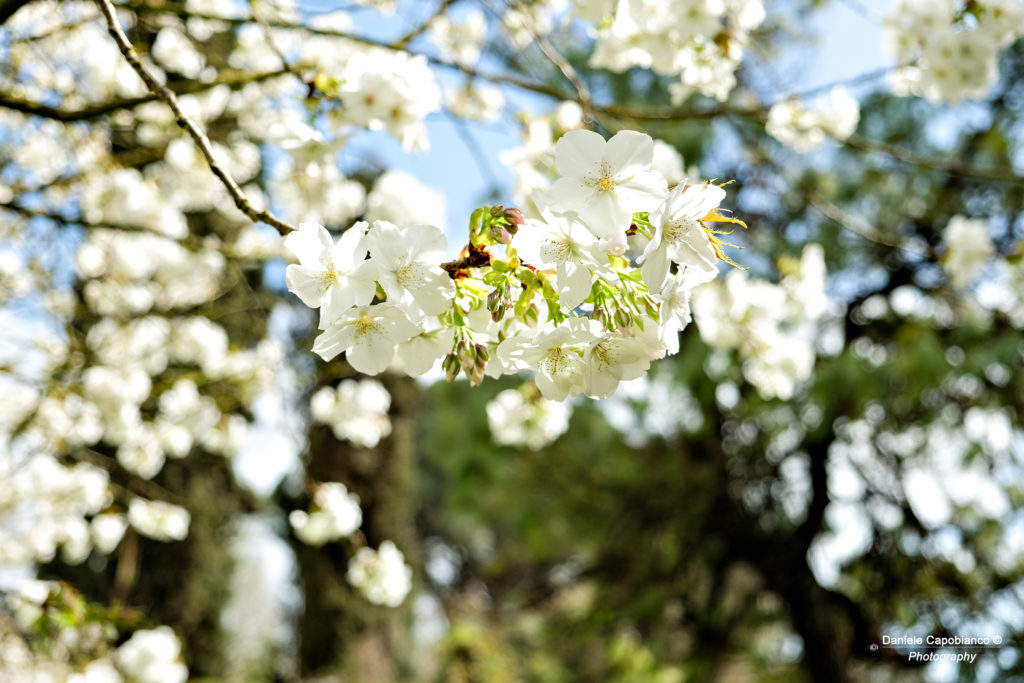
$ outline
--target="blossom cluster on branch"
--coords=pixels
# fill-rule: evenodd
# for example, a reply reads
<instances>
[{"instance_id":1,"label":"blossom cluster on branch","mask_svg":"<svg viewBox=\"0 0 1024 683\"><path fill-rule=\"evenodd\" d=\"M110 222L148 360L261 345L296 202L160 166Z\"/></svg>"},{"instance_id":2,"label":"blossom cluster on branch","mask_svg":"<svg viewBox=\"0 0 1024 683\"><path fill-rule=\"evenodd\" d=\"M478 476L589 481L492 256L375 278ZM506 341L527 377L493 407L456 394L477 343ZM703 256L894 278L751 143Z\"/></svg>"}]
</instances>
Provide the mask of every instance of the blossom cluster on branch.
<instances>
[{"instance_id":1,"label":"blossom cluster on branch","mask_svg":"<svg viewBox=\"0 0 1024 683\"><path fill-rule=\"evenodd\" d=\"M312 349L328 361L343 352L354 369L369 374L381 373L397 359L407 375L422 375L440 359L449 380L463 372L472 382L529 369L545 398L559 400L580 392L597 398L612 395L620 381L644 376L652 361L678 349L677 335L690 320L689 292L716 277L718 261L732 262L724 253L717 223L743 224L717 210L726 192L715 184L677 185L670 191L665 177L653 168L654 142L648 135L623 130L607 141L592 131L574 130L559 138L554 155L561 178L533 200L542 217L528 220L518 210L487 206L472 214L469 243L457 261L440 264L446 247L443 231L430 225L397 226L386 221L357 222L335 241L325 227L306 223L284 240L299 262L287 267L287 285L306 305L319 309L319 334Z\"/></svg>"},{"instance_id":2,"label":"blossom cluster on branch","mask_svg":"<svg viewBox=\"0 0 1024 683\"><path fill-rule=\"evenodd\" d=\"M1024 5L1018 0L896 0L883 20L885 49L903 65L890 78L894 93L923 96L930 100L957 103L965 99L977 99L985 96L998 75L998 59L1000 51L1024 35Z\"/></svg>"}]
</instances>

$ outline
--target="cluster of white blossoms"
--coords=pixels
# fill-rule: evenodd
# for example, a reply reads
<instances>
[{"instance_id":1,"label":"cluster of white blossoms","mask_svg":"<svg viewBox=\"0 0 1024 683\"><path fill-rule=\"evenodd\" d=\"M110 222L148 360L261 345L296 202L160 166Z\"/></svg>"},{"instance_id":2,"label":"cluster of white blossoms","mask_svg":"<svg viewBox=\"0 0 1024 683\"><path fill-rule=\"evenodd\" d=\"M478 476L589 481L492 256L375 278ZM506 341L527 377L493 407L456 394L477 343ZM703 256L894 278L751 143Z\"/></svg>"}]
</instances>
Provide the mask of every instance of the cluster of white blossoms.
<instances>
[{"instance_id":1,"label":"cluster of white blossoms","mask_svg":"<svg viewBox=\"0 0 1024 683\"><path fill-rule=\"evenodd\" d=\"M382 50L373 52L361 51L348 59L339 79L338 94L343 106L339 115L339 124L364 126L372 130L384 130L401 141L407 151L426 150L429 144L423 121L427 115L440 108L441 92L424 56L411 56L407 53Z\"/></svg>"},{"instance_id":2,"label":"cluster of white blossoms","mask_svg":"<svg viewBox=\"0 0 1024 683\"><path fill-rule=\"evenodd\" d=\"M181 683L188 679L188 669L180 660L181 645L174 633L168 626L162 626L155 629L136 631L124 644L119 647L115 655L116 664L129 680L141 683Z\"/></svg>"},{"instance_id":3,"label":"cluster of white blossoms","mask_svg":"<svg viewBox=\"0 0 1024 683\"><path fill-rule=\"evenodd\" d=\"M804 153L811 151L822 145L828 136L838 140L845 140L855 131L860 115L858 102L841 86L836 86L831 89L827 107L819 106L808 108L798 99L788 99L773 105L769 111L765 129L768 133L797 152Z\"/></svg>"},{"instance_id":4,"label":"cluster of white blossoms","mask_svg":"<svg viewBox=\"0 0 1024 683\"><path fill-rule=\"evenodd\" d=\"M1010 324L1019 329L1024 328L1024 260L1020 256L1021 251L1019 243L1008 249L1009 255L1000 253L993 242L987 220L954 215L943 230L944 248L940 262L949 277L950 285L961 294L968 290L973 292L972 301L987 309L1005 314Z\"/></svg>"},{"instance_id":5,"label":"cluster of white blossoms","mask_svg":"<svg viewBox=\"0 0 1024 683\"><path fill-rule=\"evenodd\" d=\"M690 320L689 292L717 276L719 260L728 260L714 223L743 223L716 211L726 192L718 185L680 183L670 190L665 176L654 168L654 142L648 135L624 130L607 141L588 130L573 130L558 140L554 158L561 178L533 199L542 218L527 221L518 210L499 207L478 208L471 220L469 242L458 260L442 264L446 246L443 231L430 225L397 226L386 221L358 222L335 240L323 226L305 223L283 240L299 261L286 269L286 284L306 305L319 309L319 330L312 349L327 361L345 351L348 363L359 372L376 375L395 363L410 376L422 375L443 357L442 367L450 380L463 371L472 382L530 369L544 398L558 401L579 393L602 398L612 395L620 381L644 376L651 361L678 350L677 336Z\"/></svg>"},{"instance_id":6,"label":"cluster of white blossoms","mask_svg":"<svg viewBox=\"0 0 1024 683\"><path fill-rule=\"evenodd\" d=\"M293 510L289 515L289 522L299 540L309 545L318 546L350 535L362 525L362 514L358 496L349 492L343 484L336 482L328 482L316 485L313 497L313 507L311 511Z\"/></svg>"},{"instance_id":7,"label":"cluster of white blossoms","mask_svg":"<svg viewBox=\"0 0 1024 683\"><path fill-rule=\"evenodd\" d=\"M500 392L486 407L489 427L495 443L512 446L524 446L533 450L539 450L547 446L568 430L571 411L570 405L566 402L550 401L540 396L535 387L527 385L519 389L511 389Z\"/></svg>"},{"instance_id":8,"label":"cluster of white blossoms","mask_svg":"<svg viewBox=\"0 0 1024 683\"><path fill-rule=\"evenodd\" d=\"M349 563L346 577L349 583L358 589L372 603L396 608L402 603L412 588L412 570L405 562L403 554L391 541L383 541L377 551L367 547L359 549Z\"/></svg>"},{"instance_id":9,"label":"cluster of white blossoms","mask_svg":"<svg viewBox=\"0 0 1024 683\"><path fill-rule=\"evenodd\" d=\"M819 336L819 324L828 312L830 300L825 291L825 267L823 250L819 245L810 244L805 247L800 261L781 264L784 276L777 285L763 279L749 278L744 271L731 271L723 280L698 290L693 299L693 313L702 338L711 346L721 349L737 349L742 360L744 377L765 397L791 398L800 382L810 379L817 353L815 343Z\"/></svg>"},{"instance_id":10,"label":"cluster of white blossoms","mask_svg":"<svg viewBox=\"0 0 1024 683\"><path fill-rule=\"evenodd\" d=\"M64 339L38 334L31 352L42 355L33 371L62 378L41 389L31 382L11 378L4 390L9 400L0 404L0 487L5 503L0 506L0 561L18 563L53 560L58 548L65 563L82 563L93 550L106 555L115 549L129 525L144 536L163 541L181 540L188 534L189 514L183 507L134 495L132 490L111 490L108 472L85 461L69 466L65 461L97 459L146 480L158 476L168 458L186 458L197 449L214 454L235 455L248 440L248 422L243 412L270 378L279 353L273 344L232 349L225 328L193 310L220 294L227 261L213 240L192 249L158 232L93 228L75 253L75 272L82 284L83 306L56 305L47 312L75 330ZM216 383L232 387L232 401L221 407L204 387ZM103 211L104 202L86 197L83 203ZM88 321L81 330L72 320Z\"/></svg>"},{"instance_id":11,"label":"cluster of white blossoms","mask_svg":"<svg viewBox=\"0 0 1024 683\"><path fill-rule=\"evenodd\" d=\"M127 516L128 522L141 534L158 541L179 541L186 538L191 518L190 514L185 508L161 501L152 501L139 498L134 498L129 504Z\"/></svg>"},{"instance_id":12,"label":"cluster of white blossoms","mask_svg":"<svg viewBox=\"0 0 1024 683\"><path fill-rule=\"evenodd\" d=\"M296 537L305 544L318 547L330 542L352 537L361 526L363 519L358 496L350 492L341 482L326 482L315 485L310 511L294 510L287 517ZM412 587L412 569L405 563L403 555L392 541L383 541L378 550L367 547L358 548L348 564L347 581L362 593L367 600L375 604L396 607L402 603Z\"/></svg>"},{"instance_id":13,"label":"cluster of white blossoms","mask_svg":"<svg viewBox=\"0 0 1024 683\"><path fill-rule=\"evenodd\" d=\"M1024 35L1024 5L1018 0L896 0L884 20L884 48L903 66L891 78L893 90L898 94L925 96L929 100L956 103L964 99L980 99L986 95L998 74L998 53Z\"/></svg>"},{"instance_id":14,"label":"cluster of white blossoms","mask_svg":"<svg viewBox=\"0 0 1024 683\"><path fill-rule=\"evenodd\" d=\"M540 215L533 199L543 200L543 192L552 185L552 176L557 175L555 156L556 140L568 132L582 127L584 115L578 103L566 101L560 104L551 115L538 115L523 111L517 115L522 125L523 142L521 146L500 152L499 159L514 173L513 201L530 215ZM684 168L684 160L676 149L664 141L655 139L652 165L654 169L664 176L669 187L699 176L696 167Z\"/></svg>"},{"instance_id":15,"label":"cluster of white blossoms","mask_svg":"<svg viewBox=\"0 0 1024 683\"><path fill-rule=\"evenodd\" d=\"M749 33L760 25L766 16L762 0L589 0L575 4L574 11L577 16L593 23L596 42L590 65L623 72L635 67L650 69L659 74L679 77L671 87L672 100L678 104L695 92L724 101L736 84L735 72L742 58L743 48L749 41Z\"/></svg>"},{"instance_id":16,"label":"cluster of white blossoms","mask_svg":"<svg viewBox=\"0 0 1024 683\"><path fill-rule=\"evenodd\" d=\"M323 386L310 398L311 414L314 421L330 426L335 436L340 440L346 440L356 445L368 448L376 446L380 440L391 433L391 424L388 412L391 402L390 395L382 384L374 380L344 380L335 388Z\"/></svg>"},{"instance_id":17,"label":"cluster of white blossoms","mask_svg":"<svg viewBox=\"0 0 1024 683\"><path fill-rule=\"evenodd\" d=\"M995 254L995 249L985 221L957 215L952 217L943 232L943 238L945 245L945 252L942 259L942 265L949 275L952 285L957 289L964 289L974 281L980 272Z\"/></svg>"},{"instance_id":18,"label":"cluster of white blossoms","mask_svg":"<svg viewBox=\"0 0 1024 683\"><path fill-rule=\"evenodd\" d=\"M467 66L475 65L481 54L487 31L487 22L485 14L479 8L468 12L461 21L454 20L446 14L435 17L430 23L429 34L434 43L440 48L441 54L457 63Z\"/></svg>"},{"instance_id":19,"label":"cluster of white blossoms","mask_svg":"<svg viewBox=\"0 0 1024 683\"><path fill-rule=\"evenodd\" d=\"M116 546L124 529L122 524L119 534L111 530L107 522L114 515L97 515L110 503L109 480L105 471L84 462L65 468L50 454L34 454L23 459L12 455L0 458L0 564L15 564L36 561L50 561L54 559L58 548L62 548L63 560L74 565L85 560L94 545L103 546L102 550L107 553ZM84 518L88 515L94 515L92 524Z\"/></svg>"},{"instance_id":20,"label":"cluster of white blossoms","mask_svg":"<svg viewBox=\"0 0 1024 683\"><path fill-rule=\"evenodd\" d=\"M181 644L173 630L167 626L138 630L115 650L106 645L117 639L117 629L111 624L79 617L80 622L73 625L67 623L67 613L84 607L78 595L68 595L66 587L56 582L24 580L3 595L13 620L0 631L0 678L6 681L63 681L67 683L182 683L188 679L188 669L181 659ZM58 637L59 645L47 658L35 647L33 641L54 622L62 624ZM48 624L41 628L40 622Z\"/></svg>"}]
</instances>

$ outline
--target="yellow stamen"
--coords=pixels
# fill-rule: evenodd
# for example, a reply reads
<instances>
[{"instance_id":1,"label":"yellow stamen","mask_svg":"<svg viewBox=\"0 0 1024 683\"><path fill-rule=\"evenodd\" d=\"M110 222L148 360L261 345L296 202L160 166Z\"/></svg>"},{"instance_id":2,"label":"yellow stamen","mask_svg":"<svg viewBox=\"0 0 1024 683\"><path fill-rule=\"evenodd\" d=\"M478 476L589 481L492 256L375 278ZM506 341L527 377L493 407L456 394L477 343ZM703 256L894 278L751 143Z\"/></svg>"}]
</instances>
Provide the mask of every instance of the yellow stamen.
<instances>
[{"instance_id":1,"label":"yellow stamen","mask_svg":"<svg viewBox=\"0 0 1024 683\"><path fill-rule=\"evenodd\" d=\"M363 313L356 322L357 329L360 334L364 334L368 331L376 327L376 323L370 314Z\"/></svg>"}]
</instances>

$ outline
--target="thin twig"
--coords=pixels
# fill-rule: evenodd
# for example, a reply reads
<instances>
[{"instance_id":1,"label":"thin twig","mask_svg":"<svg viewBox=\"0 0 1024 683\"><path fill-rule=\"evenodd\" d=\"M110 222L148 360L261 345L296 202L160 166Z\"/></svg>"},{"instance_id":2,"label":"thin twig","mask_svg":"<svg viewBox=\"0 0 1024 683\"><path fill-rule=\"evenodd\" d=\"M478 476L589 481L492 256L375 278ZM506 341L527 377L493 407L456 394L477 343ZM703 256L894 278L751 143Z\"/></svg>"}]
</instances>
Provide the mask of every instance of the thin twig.
<instances>
[{"instance_id":1,"label":"thin twig","mask_svg":"<svg viewBox=\"0 0 1024 683\"><path fill-rule=\"evenodd\" d=\"M577 100L583 112L584 120L588 124L594 120L594 110L590 88L566 58L561 55L537 27L530 12L524 8L521 12L524 22L524 26L542 52L558 69L575 90L577 94ZM508 0L502 0L509 9L513 8Z\"/></svg>"},{"instance_id":2,"label":"thin twig","mask_svg":"<svg viewBox=\"0 0 1024 683\"><path fill-rule=\"evenodd\" d=\"M237 208L252 220L270 225L283 235L297 229L265 210L257 210L228 172L221 167L214 155L210 141L198 127L182 110L174 93L158 80L144 65L117 21L114 7L109 0L96 0L107 22L108 30L125 58L151 91L168 104L175 115L177 124L191 136L213 172L218 178L231 196Z\"/></svg>"},{"instance_id":3,"label":"thin twig","mask_svg":"<svg viewBox=\"0 0 1024 683\"><path fill-rule=\"evenodd\" d=\"M911 240L888 236L869 225L858 217L850 214L834 203L826 199L813 190L804 193L808 203L824 215L844 228L866 240L885 246L898 249L919 257L930 258L935 257L929 248Z\"/></svg>"},{"instance_id":4,"label":"thin twig","mask_svg":"<svg viewBox=\"0 0 1024 683\"><path fill-rule=\"evenodd\" d=\"M497 84L509 85L524 90L544 95L559 100L573 99L572 95L555 88L523 79L511 74L492 74L481 72L469 66L430 55L423 55L431 65L457 70L467 76ZM404 51L387 42L347 32L312 27L300 24L271 20L266 20L267 25L274 28L300 30L318 36L340 38L362 45L394 51ZM117 3L117 7L132 10L179 15L184 13L193 18L219 21L234 26L251 25L251 20L177 9L167 6L154 5L144 0L127 0Z\"/></svg>"},{"instance_id":5,"label":"thin twig","mask_svg":"<svg viewBox=\"0 0 1024 683\"><path fill-rule=\"evenodd\" d=\"M873 70L855 76L834 81L791 94L781 96L770 102L748 105L731 105L725 104L716 106L696 108L690 107L638 107L626 105L614 105L598 108L599 111L610 116L640 120L667 121L696 120L709 119L727 115L750 116L758 116L764 114L776 104L792 99L801 100L826 92L837 86L853 86L876 80L901 67L893 66Z\"/></svg>"},{"instance_id":6,"label":"thin twig","mask_svg":"<svg viewBox=\"0 0 1024 683\"><path fill-rule=\"evenodd\" d=\"M954 159L943 159L923 156L906 148L887 143L870 140L855 134L841 142L850 147L862 151L881 153L903 162L911 165L935 170L955 175L1019 184L1024 182L1024 176L1019 175L1011 169L994 167L986 168L963 164Z\"/></svg>"},{"instance_id":7,"label":"thin twig","mask_svg":"<svg viewBox=\"0 0 1024 683\"><path fill-rule=\"evenodd\" d=\"M432 23L446 13L449 7L459 0L443 0L440 4L428 19L413 28L397 40L391 44L394 49L402 49L429 28Z\"/></svg>"},{"instance_id":8,"label":"thin twig","mask_svg":"<svg viewBox=\"0 0 1024 683\"><path fill-rule=\"evenodd\" d=\"M79 218L70 217L58 212L42 209L33 209L11 201L0 202L0 209L14 212L26 218L44 218L66 226L78 225L88 228L107 228L131 232L147 232L173 240L174 238L152 228L134 225L116 224L105 222L94 222Z\"/></svg>"},{"instance_id":9,"label":"thin twig","mask_svg":"<svg viewBox=\"0 0 1024 683\"><path fill-rule=\"evenodd\" d=\"M258 14L256 6L255 0L249 0L250 13L253 18L261 27L265 40L272 51L280 60L285 70L294 76L301 82L306 83L305 79L300 72L289 63L285 56L276 43L272 34L271 28L263 18Z\"/></svg>"},{"instance_id":10,"label":"thin twig","mask_svg":"<svg viewBox=\"0 0 1024 683\"><path fill-rule=\"evenodd\" d=\"M0 106L9 109L66 123L93 119L121 109L128 109L161 99L158 94L152 92L141 96L88 105L72 110L47 105L18 96L10 92L0 91ZM180 82L172 84L169 88L177 95L200 93L222 85L233 87L259 82L289 73L283 69L275 71L253 74L242 72L231 72L213 82L207 83L198 81Z\"/></svg>"},{"instance_id":11,"label":"thin twig","mask_svg":"<svg viewBox=\"0 0 1024 683\"><path fill-rule=\"evenodd\" d=\"M777 176L791 187L799 188L806 202L842 228L868 241L884 246L901 250L918 257L935 258L928 246L906 238L889 236L875 228L859 217L849 213L813 189L802 189L802 184L789 177L789 172L764 150L760 142L754 138L749 131L737 128L737 132L745 142L747 148L754 156L756 162L762 163L773 169Z\"/></svg>"}]
</instances>

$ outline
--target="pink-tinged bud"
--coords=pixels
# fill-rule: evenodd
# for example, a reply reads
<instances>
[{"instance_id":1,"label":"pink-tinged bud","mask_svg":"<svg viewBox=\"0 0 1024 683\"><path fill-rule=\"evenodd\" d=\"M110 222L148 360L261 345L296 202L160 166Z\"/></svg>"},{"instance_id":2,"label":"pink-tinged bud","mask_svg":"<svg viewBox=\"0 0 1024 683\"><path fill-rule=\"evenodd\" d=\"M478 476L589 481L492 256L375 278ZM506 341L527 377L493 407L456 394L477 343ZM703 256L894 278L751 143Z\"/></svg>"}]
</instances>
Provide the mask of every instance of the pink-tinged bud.
<instances>
[{"instance_id":1,"label":"pink-tinged bud","mask_svg":"<svg viewBox=\"0 0 1024 683\"><path fill-rule=\"evenodd\" d=\"M495 218L503 214L505 210L501 204L498 204L491 207L490 212L491 216Z\"/></svg>"},{"instance_id":2,"label":"pink-tinged bud","mask_svg":"<svg viewBox=\"0 0 1024 683\"><path fill-rule=\"evenodd\" d=\"M461 369L468 375L476 364L475 348L464 340L459 342L456 351Z\"/></svg>"},{"instance_id":3,"label":"pink-tinged bud","mask_svg":"<svg viewBox=\"0 0 1024 683\"><path fill-rule=\"evenodd\" d=\"M454 352L449 352L445 357L442 363L442 367L445 373L446 379L448 382L452 382L457 377L460 370L459 360Z\"/></svg>"},{"instance_id":4,"label":"pink-tinged bud","mask_svg":"<svg viewBox=\"0 0 1024 683\"><path fill-rule=\"evenodd\" d=\"M484 345L480 344L475 344L475 350L477 361L477 365L480 366L486 365L489 360L489 353L487 349Z\"/></svg>"},{"instance_id":5,"label":"pink-tinged bud","mask_svg":"<svg viewBox=\"0 0 1024 683\"><path fill-rule=\"evenodd\" d=\"M502 226L498 225L492 225L489 232L490 236L496 243L508 245L511 242L512 234L509 230Z\"/></svg>"},{"instance_id":6,"label":"pink-tinged bud","mask_svg":"<svg viewBox=\"0 0 1024 683\"><path fill-rule=\"evenodd\" d=\"M516 226L525 225L526 220L521 211L517 208L508 208L504 210L504 216L506 220L513 225Z\"/></svg>"},{"instance_id":7,"label":"pink-tinged bud","mask_svg":"<svg viewBox=\"0 0 1024 683\"><path fill-rule=\"evenodd\" d=\"M493 312L501 306L504 298L502 289L497 288L490 292L486 298L486 309Z\"/></svg>"}]
</instances>

